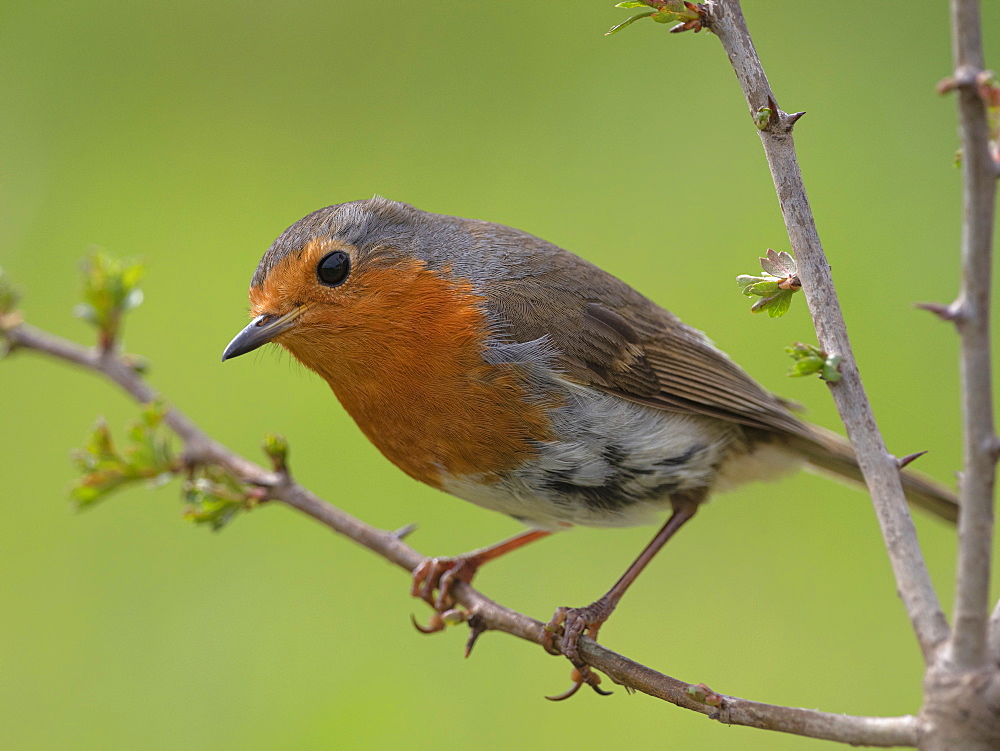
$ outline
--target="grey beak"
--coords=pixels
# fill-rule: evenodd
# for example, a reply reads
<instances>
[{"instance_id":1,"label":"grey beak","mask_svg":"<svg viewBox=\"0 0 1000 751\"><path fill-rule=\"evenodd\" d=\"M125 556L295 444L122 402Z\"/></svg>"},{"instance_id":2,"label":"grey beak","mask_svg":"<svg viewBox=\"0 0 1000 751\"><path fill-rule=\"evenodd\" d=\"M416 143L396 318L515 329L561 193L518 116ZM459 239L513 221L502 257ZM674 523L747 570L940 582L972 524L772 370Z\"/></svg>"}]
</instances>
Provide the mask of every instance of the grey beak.
<instances>
[{"instance_id":1,"label":"grey beak","mask_svg":"<svg viewBox=\"0 0 1000 751\"><path fill-rule=\"evenodd\" d=\"M273 314L264 314L255 318L240 332L233 338L224 351L222 357L223 361L251 352L270 342L276 337L294 326L299 316L306 310L308 306L303 305L280 317Z\"/></svg>"}]
</instances>

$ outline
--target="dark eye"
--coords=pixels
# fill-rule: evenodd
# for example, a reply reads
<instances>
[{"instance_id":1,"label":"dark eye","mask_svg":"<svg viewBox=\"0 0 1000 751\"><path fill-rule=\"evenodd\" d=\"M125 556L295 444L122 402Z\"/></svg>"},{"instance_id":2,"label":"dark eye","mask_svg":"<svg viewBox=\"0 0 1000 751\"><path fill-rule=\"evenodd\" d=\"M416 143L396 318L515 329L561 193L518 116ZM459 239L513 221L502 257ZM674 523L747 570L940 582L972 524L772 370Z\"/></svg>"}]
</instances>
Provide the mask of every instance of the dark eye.
<instances>
[{"instance_id":1,"label":"dark eye","mask_svg":"<svg viewBox=\"0 0 1000 751\"><path fill-rule=\"evenodd\" d=\"M350 267L350 259L348 253L341 251L333 251L322 258L317 265L317 276L320 282L327 286L334 287L343 283L347 277Z\"/></svg>"}]
</instances>

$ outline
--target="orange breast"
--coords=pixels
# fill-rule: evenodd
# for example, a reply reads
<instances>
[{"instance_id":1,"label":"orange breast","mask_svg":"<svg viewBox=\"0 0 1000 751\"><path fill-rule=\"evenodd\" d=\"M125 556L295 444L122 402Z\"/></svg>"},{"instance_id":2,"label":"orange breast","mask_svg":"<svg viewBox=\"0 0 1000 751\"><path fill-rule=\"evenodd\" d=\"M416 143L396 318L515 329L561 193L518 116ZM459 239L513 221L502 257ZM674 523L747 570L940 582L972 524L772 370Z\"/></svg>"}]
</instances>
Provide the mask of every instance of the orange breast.
<instances>
[{"instance_id":1,"label":"orange breast","mask_svg":"<svg viewBox=\"0 0 1000 751\"><path fill-rule=\"evenodd\" d=\"M554 406L541 395L529 394L527 381L517 364L488 364L482 359L487 336L487 321L480 307L482 300L468 282L451 280L428 269L421 261L409 260L361 270L336 305L313 306L302 317L300 325L277 339L302 363L322 376L368 438L395 464L416 479L440 488L443 472L451 476L480 475L482 483L496 481L502 471L514 469L537 453L537 442L553 439L546 409Z\"/></svg>"}]
</instances>

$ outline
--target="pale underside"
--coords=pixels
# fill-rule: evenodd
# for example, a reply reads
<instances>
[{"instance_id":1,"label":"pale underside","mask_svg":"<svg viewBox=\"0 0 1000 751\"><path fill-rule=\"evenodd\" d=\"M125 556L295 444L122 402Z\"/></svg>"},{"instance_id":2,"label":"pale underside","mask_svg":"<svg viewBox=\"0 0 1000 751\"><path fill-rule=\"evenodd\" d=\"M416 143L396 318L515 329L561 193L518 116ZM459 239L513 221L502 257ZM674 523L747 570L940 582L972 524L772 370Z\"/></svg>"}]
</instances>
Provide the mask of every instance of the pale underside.
<instances>
[{"instance_id":1,"label":"pale underside","mask_svg":"<svg viewBox=\"0 0 1000 751\"><path fill-rule=\"evenodd\" d=\"M511 516L534 528L553 530L570 525L618 527L656 522L670 506L672 495L703 488L710 492L726 490L749 481L776 478L800 467L801 459L777 443L747 443L740 428L713 418L653 408L559 379L560 390L568 397L565 405L549 412L555 428L566 438L560 441L538 443L538 457L490 482L477 475L442 476L442 489L462 499Z\"/></svg>"}]
</instances>

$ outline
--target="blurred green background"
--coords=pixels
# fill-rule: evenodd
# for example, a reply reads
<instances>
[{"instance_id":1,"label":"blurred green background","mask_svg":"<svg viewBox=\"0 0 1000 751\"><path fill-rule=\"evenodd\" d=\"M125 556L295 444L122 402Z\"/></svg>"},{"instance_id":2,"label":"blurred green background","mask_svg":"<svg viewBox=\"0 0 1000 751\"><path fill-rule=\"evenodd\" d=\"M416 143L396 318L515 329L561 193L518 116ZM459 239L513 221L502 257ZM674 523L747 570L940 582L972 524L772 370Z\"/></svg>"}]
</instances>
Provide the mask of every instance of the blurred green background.
<instances>
[{"instance_id":1,"label":"blurred green background","mask_svg":"<svg viewBox=\"0 0 1000 751\"><path fill-rule=\"evenodd\" d=\"M455 554L517 532L515 523L419 485L391 466L369 445L320 380L272 350L222 365L220 351L245 322L247 283L260 255L283 228L316 208L378 193L431 211L499 221L536 233L605 266L710 335L764 385L808 405L811 420L839 427L827 390L818 380L788 380L784 345L815 339L801 301L780 321L750 315L733 277L755 271L758 254L788 247L765 161L733 74L717 40L643 22L610 39L601 34L627 14L605 2L488 3L454 0L414 5L370 1L90 2L8 0L0 11L2 206L0 261L24 292L23 311L31 323L88 343L94 334L70 313L78 297L78 261L94 246L147 261L146 303L126 321L125 346L152 359L153 384L220 440L253 458L270 430L289 437L296 476L336 505L386 529L419 522L412 544L428 554ZM264 507L217 535L181 521L177 486L131 490L84 514L70 509L65 490L75 475L67 458L99 413L120 429L138 410L112 386L64 365L24 353L0 363L0 746L6 749L264 749L510 747L818 748L820 742L724 726L643 696L583 694L561 705L541 699L570 685L568 665L508 636L486 634L470 661L462 659L463 628L425 638L408 623L428 610L408 597L404 574L286 508ZM854 18L825 1L744 4L751 30L784 110L808 110L796 133L807 184L870 395L892 452L931 451L917 466L949 483L960 462L956 340L951 328L912 308L914 300L951 301L957 287L959 200L954 103L932 89L950 69L946 3L868 4ZM919 709L921 664L864 494L803 473L774 488L757 486L718 499L654 562L601 634L607 646L682 679L748 698L850 713L902 715ZM477 581L487 595L542 620L558 605L583 605L608 588L654 530L572 530L486 568ZM951 608L954 530L922 516L917 521L933 578ZM1000 65L1000 5L984 4L988 60Z\"/></svg>"}]
</instances>

